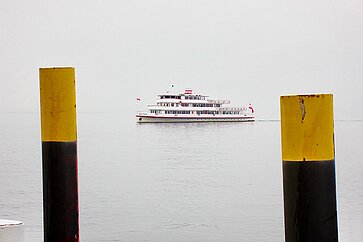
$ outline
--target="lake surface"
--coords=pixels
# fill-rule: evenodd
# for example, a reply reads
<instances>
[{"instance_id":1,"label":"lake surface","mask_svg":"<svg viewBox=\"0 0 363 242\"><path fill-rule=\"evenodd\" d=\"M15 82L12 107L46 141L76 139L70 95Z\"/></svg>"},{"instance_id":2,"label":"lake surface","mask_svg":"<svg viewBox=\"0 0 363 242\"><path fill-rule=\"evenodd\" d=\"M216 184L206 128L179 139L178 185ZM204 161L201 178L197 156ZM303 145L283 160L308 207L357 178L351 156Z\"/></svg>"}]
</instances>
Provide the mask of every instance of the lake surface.
<instances>
[{"instance_id":1,"label":"lake surface","mask_svg":"<svg viewBox=\"0 0 363 242\"><path fill-rule=\"evenodd\" d=\"M136 124L131 110L117 113L78 113L78 139L80 218L81 241L135 241L172 242L185 241L284 241L282 181L280 133L280 121L260 121L252 123L150 124ZM39 113L1 113L0 126L0 142L1 146L0 161L0 219L10 219L24 221L26 228L26 241L43 241L42 220L41 146ZM339 237L340 241L353 242L363 240L363 121L335 121Z\"/></svg>"}]
</instances>

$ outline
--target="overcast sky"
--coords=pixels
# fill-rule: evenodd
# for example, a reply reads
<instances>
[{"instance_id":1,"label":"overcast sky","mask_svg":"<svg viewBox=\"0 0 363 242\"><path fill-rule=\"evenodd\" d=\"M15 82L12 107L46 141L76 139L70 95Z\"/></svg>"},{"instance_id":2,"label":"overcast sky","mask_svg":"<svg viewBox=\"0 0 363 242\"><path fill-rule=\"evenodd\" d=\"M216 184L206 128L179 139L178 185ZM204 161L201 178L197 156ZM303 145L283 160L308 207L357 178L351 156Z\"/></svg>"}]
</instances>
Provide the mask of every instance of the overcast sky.
<instances>
[{"instance_id":1,"label":"overcast sky","mask_svg":"<svg viewBox=\"0 0 363 242\"><path fill-rule=\"evenodd\" d=\"M56 0L0 0L0 83L0 111L22 111L39 112L39 67L72 66L76 68L78 111L118 111L135 109L136 97L141 97L143 105L154 101L156 94L170 89L171 84L175 85L175 90L181 90L187 87L217 98L228 98L236 105L247 105L250 101L254 106L258 118L269 119L279 118L279 96L287 94L334 93L335 119L363 119L363 0L306 0L302 1L284 0L132 0L76 0L68 1Z\"/></svg>"}]
</instances>

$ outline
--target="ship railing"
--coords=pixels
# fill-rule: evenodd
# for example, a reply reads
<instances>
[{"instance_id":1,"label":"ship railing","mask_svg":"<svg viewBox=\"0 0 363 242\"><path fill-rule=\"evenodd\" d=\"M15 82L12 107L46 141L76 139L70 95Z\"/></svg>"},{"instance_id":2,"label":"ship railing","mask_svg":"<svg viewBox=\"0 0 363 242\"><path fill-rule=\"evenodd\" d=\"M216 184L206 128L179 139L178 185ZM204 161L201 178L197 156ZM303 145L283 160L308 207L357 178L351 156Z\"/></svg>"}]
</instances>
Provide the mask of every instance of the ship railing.
<instances>
[{"instance_id":1,"label":"ship railing","mask_svg":"<svg viewBox=\"0 0 363 242\"><path fill-rule=\"evenodd\" d=\"M247 108L245 107L221 107L223 108L218 108L218 111L239 111L237 112L243 111L247 111Z\"/></svg>"},{"instance_id":2,"label":"ship railing","mask_svg":"<svg viewBox=\"0 0 363 242\"><path fill-rule=\"evenodd\" d=\"M218 100L209 99L207 100L209 103L218 104L230 104L230 100Z\"/></svg>"}]
</instances>

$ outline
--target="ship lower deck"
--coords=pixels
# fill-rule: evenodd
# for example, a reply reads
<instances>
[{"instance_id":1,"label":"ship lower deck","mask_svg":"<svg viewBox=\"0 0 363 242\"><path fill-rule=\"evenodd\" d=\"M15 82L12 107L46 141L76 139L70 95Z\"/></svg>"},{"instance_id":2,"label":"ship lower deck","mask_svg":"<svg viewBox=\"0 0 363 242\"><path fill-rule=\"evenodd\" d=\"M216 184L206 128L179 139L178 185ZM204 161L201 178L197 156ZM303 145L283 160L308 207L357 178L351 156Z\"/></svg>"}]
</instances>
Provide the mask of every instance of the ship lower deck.
<instances>
[{"instance_id":1,"label":"ship lower deck","mask_svg":"<svg viewBox=\"0 0 363 242\"><path fill-rule=\"evenodd\" d=\"M217 116L219 115L203 116L170 116L158 115L154 116L148 115L136 115L137 121L139 123L177 123L198 122L251 122L255 121L254 117L248 116L229 116L225 115Z\"/></svg>"}]
</instances>

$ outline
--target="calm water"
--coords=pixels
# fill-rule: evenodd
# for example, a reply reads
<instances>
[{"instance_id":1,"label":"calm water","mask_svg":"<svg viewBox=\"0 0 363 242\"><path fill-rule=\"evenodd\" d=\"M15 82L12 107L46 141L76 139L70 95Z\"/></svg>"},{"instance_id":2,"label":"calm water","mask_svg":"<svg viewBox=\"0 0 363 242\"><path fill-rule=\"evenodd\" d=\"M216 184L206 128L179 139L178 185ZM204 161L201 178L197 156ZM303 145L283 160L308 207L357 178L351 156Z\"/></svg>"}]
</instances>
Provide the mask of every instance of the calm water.
<instances>
[{"instance_id":1,"label":"calm water","mask_svg":"<svg viewBox=\"0 0 363 242\"><path fill-rule=\"evenodd\" d=\"M186 124L135 124L132 112L122 113L79 113L78 118L79 172L81 240L86 242L91 241L192 241L283 241L283 217L280 138L280 122L230 123ZM0 218L24 221L26 227L26 241L42 241L42 201L40 128L39 113L1 113L0 126L0 170ZM339 226L340 241L353 242L363 241L363 122L355 121L335 121Z\"/></svg>"}]
</instances>

